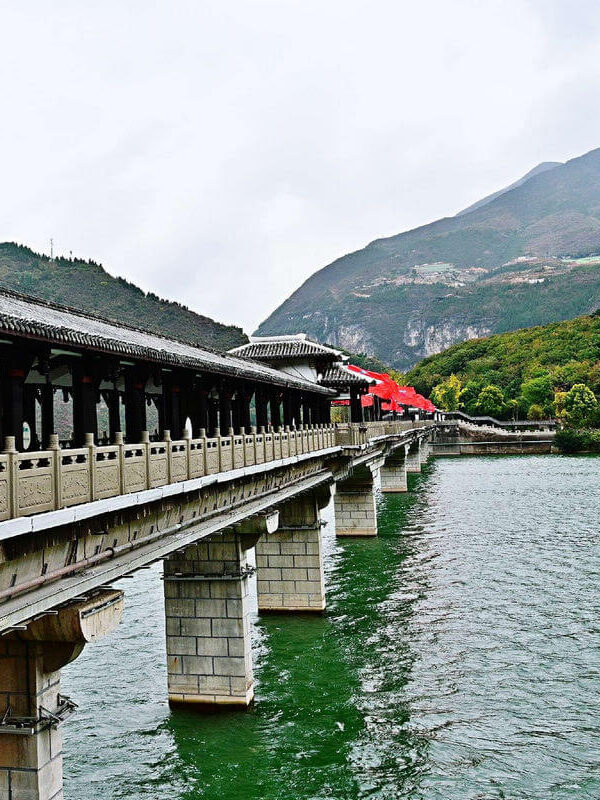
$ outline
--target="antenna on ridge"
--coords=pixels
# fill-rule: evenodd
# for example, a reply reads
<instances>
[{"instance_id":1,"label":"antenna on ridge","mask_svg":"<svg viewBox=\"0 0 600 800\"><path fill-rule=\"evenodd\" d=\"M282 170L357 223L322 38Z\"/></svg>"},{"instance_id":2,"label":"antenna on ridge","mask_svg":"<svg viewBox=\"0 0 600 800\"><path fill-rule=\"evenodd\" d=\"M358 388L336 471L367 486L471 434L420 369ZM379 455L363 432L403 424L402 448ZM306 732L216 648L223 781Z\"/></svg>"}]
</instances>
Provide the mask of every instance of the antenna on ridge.
<instances>
[{"instance_id":1,"label":"antenna on ridge","mask_svg":"<svg viewBox=\"0 0 600 800\"><path fill-rule=\"evenodd\" d=\"M53 260L53 238L50 238L50 260Z\"/></svg>"}]
</instances>

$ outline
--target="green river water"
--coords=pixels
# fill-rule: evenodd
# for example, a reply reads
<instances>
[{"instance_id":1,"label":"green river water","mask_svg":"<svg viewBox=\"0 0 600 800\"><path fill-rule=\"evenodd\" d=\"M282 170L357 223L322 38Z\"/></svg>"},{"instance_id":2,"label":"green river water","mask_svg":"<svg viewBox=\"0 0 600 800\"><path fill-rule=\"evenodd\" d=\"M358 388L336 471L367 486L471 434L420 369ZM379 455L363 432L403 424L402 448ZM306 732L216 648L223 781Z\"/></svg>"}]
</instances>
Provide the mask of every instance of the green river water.
<instances>
[{"instance_id":1,"label":"green river water","mask_svg":"<svg viewBox=\"0 0 600 800\"><path fill-rule=\"evenodd\" d=\"M420 476L411 476L410 493L381 499L378 539L335 541L332 520L325 531L328 610L325 616L257 616L253 630L256 700L252 710L206 716L170 711L167 704L162 589L158 566L120 584L126 591L126 613L118 632L87 650L63 672L63 687L81 706L65 729L65 795L68 800L197 800L352 800L356 798L446 800L600 798L600 531L600 457L523 456L432 460Z\"/></svg>"}]
</instances>

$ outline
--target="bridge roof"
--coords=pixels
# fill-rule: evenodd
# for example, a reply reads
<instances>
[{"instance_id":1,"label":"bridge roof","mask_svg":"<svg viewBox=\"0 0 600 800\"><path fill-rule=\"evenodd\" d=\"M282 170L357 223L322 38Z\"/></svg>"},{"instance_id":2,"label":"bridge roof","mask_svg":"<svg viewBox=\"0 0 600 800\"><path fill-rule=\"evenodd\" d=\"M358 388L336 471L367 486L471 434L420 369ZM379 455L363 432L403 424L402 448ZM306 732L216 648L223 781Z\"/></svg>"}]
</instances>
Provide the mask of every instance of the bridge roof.
<instances>
[{"instance_id":1,"label":"bridge roof","mask_svg":"<svg viewBox=\"0 0 600 800\"><path fill-rule=\"evenodd\" d=\"M338 388L351 385L354 386L368 386L376 384L376 379L349 370L345 364L335 363L328 367L320 380L321 385L333 388Z\"/></svg>"},{"instance_id":2,"label":"bridge roof","mask_svg":"<svg viewBox=\"0 0 600 800\"><path fill-rule=\"evenodd\" d=\"M0 333L42 341L56 345L64 345L157 363L168 367L178 366L304 390L330 395L334 392L315 383L299 379L260 363L199 347L65 307L3 290L0 294Z\"/></svg>"},{"instance_id":3,"label":"bridge roof","mask_svg":"<svg viewBox=\"0 0 600 800\"><path fill-rule=\"evenodd\" d=\"M307 359L313 358L326 359L333 362L342 360L343 356L340 351L309 339L305 334L258 337L251 337L250 342L230 350L231 354L241 357L269 361Z\"/></svg>"}]
</instances>

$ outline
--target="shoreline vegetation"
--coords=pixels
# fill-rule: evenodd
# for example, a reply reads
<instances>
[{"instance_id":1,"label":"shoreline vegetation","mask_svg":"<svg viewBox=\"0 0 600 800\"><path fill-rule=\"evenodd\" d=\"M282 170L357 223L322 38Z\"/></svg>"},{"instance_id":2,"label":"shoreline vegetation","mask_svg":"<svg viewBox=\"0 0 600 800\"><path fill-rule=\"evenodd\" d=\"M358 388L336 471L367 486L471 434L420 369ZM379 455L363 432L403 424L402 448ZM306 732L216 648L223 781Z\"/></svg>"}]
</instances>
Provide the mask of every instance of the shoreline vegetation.
<instances>
[{"instance_id":1,"label":"shoreline vegetation","mask_svg":"<svg viewBox=\"0 0 600 800\"><path fill-rule=\"evenodd\" d=\"M556 436L556 447L563 453L600 452L600 309L590 315L563 322L523 329L480 339L468 340L423 360L407 374L407 380L421 393L429 396L438 407L446 411L462 410L473 416L485 415L507 420L556 418L562 425Z\"/></svg>"}]
</instances>

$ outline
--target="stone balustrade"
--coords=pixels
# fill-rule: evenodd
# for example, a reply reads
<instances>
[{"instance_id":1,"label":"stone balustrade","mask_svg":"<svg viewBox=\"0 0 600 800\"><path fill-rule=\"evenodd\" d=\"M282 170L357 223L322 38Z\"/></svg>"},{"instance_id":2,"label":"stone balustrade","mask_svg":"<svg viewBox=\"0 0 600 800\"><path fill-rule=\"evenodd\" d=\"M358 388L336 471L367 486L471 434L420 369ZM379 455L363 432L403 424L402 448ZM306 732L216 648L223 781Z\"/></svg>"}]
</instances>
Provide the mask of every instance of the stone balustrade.
<instances>
[{"instance_id":1,"label":"stone balustrade","mask_svg":"<svg viewBox=\"0 0 600 800\"><path fill-rule=\"evenodd\" d=\"M119 433L113 445L95 446L91 435L85 447L74 449L61 449L54 435L47 450L35 452L16 452L13 437L6 437L4 452L0 453L0 521L31 515L162 486L204 476L279 460L336 446L361 446L378 437L393 435L427 423L390 421L373 423L303 426L296 429L285 428L235 433L226 436L187 438L172 441L167 431L163 441L150 441L146 433L139 444L126 444Z\"/></svg>"},{"instance_id":2,"label":"stone balustrade","mask_svg":"<svg viewBox=\"0 0 600 800\"><path fill-rule=\"evenodd\" d=\"M158 487L191 479L326 449L336 445L335 425L318 425L289 429L244 431L226 436L191 438L171 440L167 431L163 441L152 442L146 433L139 444L124 444L121 434L117 434L115 444L96 447L91 436L85 447L74 449L60 449L57 436L53 436L48 450L35 452L16 452L13 437L7 437L4 452L0 453L0 521L60 509L79 504Z\"/></svg>"}]
</instances>

